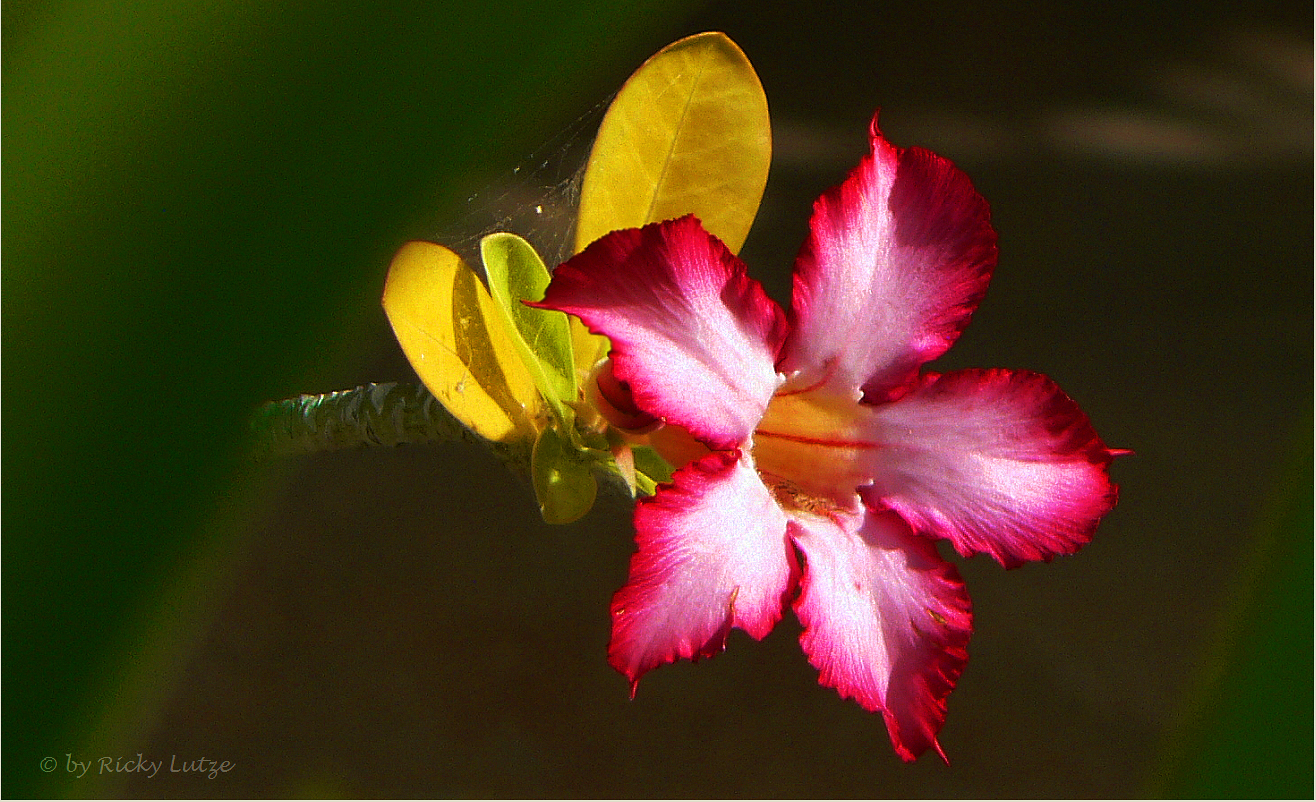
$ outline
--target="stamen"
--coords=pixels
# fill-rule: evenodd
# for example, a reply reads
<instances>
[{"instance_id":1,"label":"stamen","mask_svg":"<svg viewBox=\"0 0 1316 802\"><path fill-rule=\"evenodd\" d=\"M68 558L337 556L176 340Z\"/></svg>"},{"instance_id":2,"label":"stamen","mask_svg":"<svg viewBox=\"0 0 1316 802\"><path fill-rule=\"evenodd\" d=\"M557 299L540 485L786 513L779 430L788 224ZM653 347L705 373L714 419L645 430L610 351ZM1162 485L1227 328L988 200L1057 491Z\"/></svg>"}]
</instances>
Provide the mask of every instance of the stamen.
<instances>
[{"instance_id":1,"label":"stamen","mask_svg":"<svg viewBox=\"0 0 1316 802\"><path fill-rule=\"evenodd\" d=\"M845 510L830 500L810 495L793 482L759 471L760 478L773 494L779 505L784 509L801 511L824 517L831 517Z\"/></svg>"}]
</instances>

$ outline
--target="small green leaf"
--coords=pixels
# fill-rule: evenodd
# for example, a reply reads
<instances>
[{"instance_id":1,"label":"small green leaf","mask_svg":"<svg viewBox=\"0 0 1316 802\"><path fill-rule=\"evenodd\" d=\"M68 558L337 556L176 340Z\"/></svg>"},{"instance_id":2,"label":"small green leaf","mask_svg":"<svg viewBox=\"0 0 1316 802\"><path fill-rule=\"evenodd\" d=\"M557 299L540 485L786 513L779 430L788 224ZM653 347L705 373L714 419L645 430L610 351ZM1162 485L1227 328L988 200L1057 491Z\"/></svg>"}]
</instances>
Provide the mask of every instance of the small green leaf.
<instances>
[{"instance_id":1,"label":"small green leaf","mask_svg":"<svg viewBox=\"0 0 1316 802\"><path fill-rule=\"evenodd\" d=\"M532 482L544 521L551 524L567 524L579 519L591 509L597 494L597 483L589 463L578 458L579 453L570 443L565 441L555 426L550 426L541 433L534 446L531 462Z\"/></svg>"},{"instance_id":2,"label":"small green leaf","mask_svg":"<svg viewBox=\"0 0 1316 802\"><path fill-rule=\"evenodd\" d=\"M653 448L646 446L633 446L632 451L636 473L637 489L645 495L651 495L655 492L656 484L672 481L673 467L662 458Z\"/></svg>"},{"instance_id":3,"label":"small green leaf","mask_svg":"<svg viewBox=\"0 0 1316 802\"><path fill-rule=\"evenodd\" d=\"M635 489L633 495L638 496L653 496L656 492L657 484L652 478L641 473L637 472L635 475Z\"/></svg>"},{"instance_id":4,"label":"small green leaf","mask_svg":"<svg viewBox=\"0 0 1316 802\"><path fill-rule=\"evenodd\" d=\"M521 300L542 301L551 276L543 261L528 242L514 234L499 231L481 239L481 252L490 291L536 385L563 425L570 424L569 405L577 401L577 381L572 344L572 336L567 316L560 312L527 307Z\"/></svg>"}]
</instances>

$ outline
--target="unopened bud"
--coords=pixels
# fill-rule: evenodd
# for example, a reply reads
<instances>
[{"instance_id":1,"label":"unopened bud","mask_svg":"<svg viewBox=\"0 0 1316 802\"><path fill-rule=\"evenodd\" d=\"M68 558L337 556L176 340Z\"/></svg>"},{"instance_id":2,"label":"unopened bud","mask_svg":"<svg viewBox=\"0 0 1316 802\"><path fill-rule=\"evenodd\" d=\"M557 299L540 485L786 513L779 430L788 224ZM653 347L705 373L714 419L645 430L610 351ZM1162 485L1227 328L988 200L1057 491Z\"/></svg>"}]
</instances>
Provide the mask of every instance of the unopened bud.
<instances>
[{"instance_id":1,"label":"unopened bud","mask_svg":"<svg viewBox=\"0 0 1316 802\"><path fill-rule=\"evenodd\" d=\"M615 376L610 359L604 359L597 365L587 385L588 400L613 427L631 434L643 434L654 431L662 425L662 421L650 414L639 409L629 385Z\"/></svg>"}]
</instances>

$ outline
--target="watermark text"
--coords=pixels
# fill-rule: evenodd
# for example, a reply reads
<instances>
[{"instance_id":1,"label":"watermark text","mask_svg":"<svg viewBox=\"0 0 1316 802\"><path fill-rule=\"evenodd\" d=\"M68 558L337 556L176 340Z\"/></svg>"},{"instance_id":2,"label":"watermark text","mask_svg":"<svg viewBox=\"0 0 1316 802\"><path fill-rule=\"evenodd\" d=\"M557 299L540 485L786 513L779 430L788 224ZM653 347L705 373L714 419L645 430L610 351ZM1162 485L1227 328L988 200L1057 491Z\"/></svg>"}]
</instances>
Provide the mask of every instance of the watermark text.
<instances>
[{"instance_id":1,"label":"watermark text","mask_svg":"<svg viewBox=\"0 0 1316 802\"><path fill-rule=\"evenodd\" d=\"M168 758L150 759L139 753L131 757L97 756L80 759L66 752L62 761L54 757L47 757L41 760L40 769L47 774L61 769L76 778L81 778L90 773L97 775L122 774L141 774L148 778L153 778L161 773L197 775L212 781L233 770L237 766L233 761L207 758L203 756L196 758L171 754Z\"/></svg>"}]
</instances>

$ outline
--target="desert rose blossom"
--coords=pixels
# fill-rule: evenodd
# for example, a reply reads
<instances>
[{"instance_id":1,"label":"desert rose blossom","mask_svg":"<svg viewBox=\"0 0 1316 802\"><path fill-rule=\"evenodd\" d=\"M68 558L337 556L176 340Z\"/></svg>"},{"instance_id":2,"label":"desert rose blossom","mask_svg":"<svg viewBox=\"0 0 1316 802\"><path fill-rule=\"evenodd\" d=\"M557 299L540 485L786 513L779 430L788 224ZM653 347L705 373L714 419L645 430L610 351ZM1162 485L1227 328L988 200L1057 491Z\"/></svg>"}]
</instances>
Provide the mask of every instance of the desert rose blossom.
<instances>
[{"instance_id":1,"label":"desert rose blossom","mask_svg":"<svg viewBox=\"0 0 1316 802\"><path fill-rule=\"evenodd\" d=\"M662 422L647 438L679 470L635 511L636 544L627 584L614 596L609 661L635 684L650 668L682 658L698 659L721 651L733 626L763 639L790 605L803 624L802 647L825 685L883 715L896 753L910 761L931 747L946 759L936 737L945 719L945 701L964 668L972 626L970 600L956 568L939 557L933 539L947 538L960 554L987 553L1008 567L1078 550L1117 500L1108 469L1113 457L1077 405L1044 375L1003 369L920 373L921 367L949 349L983 296L998 253L987 205L953 163L922 149L896 149L882 137L873 118L870 152L844 182L816 201L809 236L796 260L790 315L767 296L738 258L691 217L610 233L558 268L540 306L576 315L593 331L612 339L611 370L599 384L619 424Z\"/></svg>"}]
</instances>

